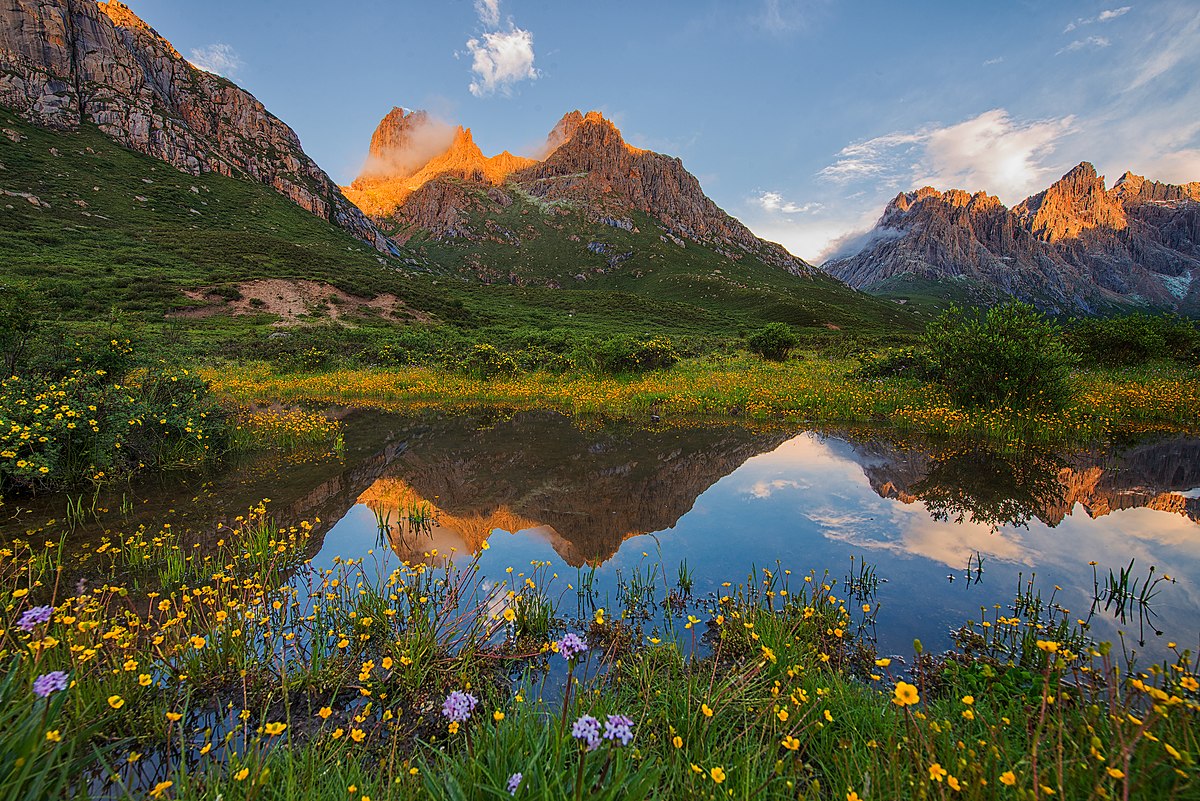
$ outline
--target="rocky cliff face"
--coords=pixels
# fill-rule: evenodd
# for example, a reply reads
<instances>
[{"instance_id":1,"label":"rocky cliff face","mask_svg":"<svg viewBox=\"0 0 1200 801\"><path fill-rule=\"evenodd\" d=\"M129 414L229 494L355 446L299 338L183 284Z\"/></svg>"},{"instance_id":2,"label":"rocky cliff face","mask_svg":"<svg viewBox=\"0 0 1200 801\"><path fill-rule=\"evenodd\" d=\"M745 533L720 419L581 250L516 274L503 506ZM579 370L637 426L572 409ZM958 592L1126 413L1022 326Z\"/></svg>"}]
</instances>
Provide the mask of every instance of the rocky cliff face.
<instances>
[{"instance_id":1,"label":"rocky cliff face","mask_svg":"<svg viewBox=\"0 0 1200 801\"><path fill-rule=\"evenodd\" d=\"M1200 255L1200 183L1174 185L1158 183L1127 172L1110 190L1091 164L1083 162L1050 187L1010 209L986 193L940 192L928 187L898 196L886 209L866 247L858 254L829 262L822 268L854 287L871 290L897 281L967 279L995 296L1014 296L1055 312L1091 313L1115 306L1143 306L1189 312L1200 311Z\"/></svg>"},{"instance_id":2,"label":"rocky cliff face","mask_svg":"<svg viewBox=\"0 0 1200 801\"><path fill-rule=\"evenodd\" d=\"M305 154L295 133L248 93L222 78L194 67L123 3L86 0L6 0L0 7L0 102L36 124L67 131L90 123L121 144L161 160L191 175L214 171L228 176L241 175L270 186L307 210L388 251L392 246L352 203L348 202L330 178Z\"/></svg>"},{"instance_id":3,"label":"rocky cliff face","mask_svg":"<svg viewBox=\"0 0 1200 801\"><path fill-rule=\"evenodd\" d=\"M481 203L507 206L512 199L510 189L550 208L576 210L593 222L623 221L632 210L653 216L662 227L661 235L679 244L690 241L708 246L735 262L749 255L798 275L810 272L809 266L786 252L781 246L759 240L746 227L716 206L678 159L633 147L626 142L617 128L599 113L574 111L564 116L549 134L540 160L504 154L485 158L466 129L458 128L447 148L410 171L401 166L382 176L374 165L388 162L409 165L414 131L428 128L428 118L418 111L397 117L395 110L382 121L373 138L372 155L364 172L346 192L378 224L396 230L401 239L420 232L444 239L486 239L490 234L470 224ZM449 183L504 190L482 194L449 187ZM375 154L376 142L388 143L389 154ZM400 127L402 136L391 133Z\"/></svg>"},{"instance_id":4,"label":"rocky cliff face","mask_svg":"<svg viewBox=\"0 0 1200 801\"><path fill-rule=\"evenodd\" d=\"M348 198L367 214L380 219L394 217L398 210L413 193L429 182L442 177L489 185L502 184L508 175L537 162L505 152L489 158L485 156L474 141L471 131L462 127L452 128L433 119L423 111L408 112L396 107L383 119L373 135L368 159L362 173L345 192Z\"/></svg>"}]
</instances>

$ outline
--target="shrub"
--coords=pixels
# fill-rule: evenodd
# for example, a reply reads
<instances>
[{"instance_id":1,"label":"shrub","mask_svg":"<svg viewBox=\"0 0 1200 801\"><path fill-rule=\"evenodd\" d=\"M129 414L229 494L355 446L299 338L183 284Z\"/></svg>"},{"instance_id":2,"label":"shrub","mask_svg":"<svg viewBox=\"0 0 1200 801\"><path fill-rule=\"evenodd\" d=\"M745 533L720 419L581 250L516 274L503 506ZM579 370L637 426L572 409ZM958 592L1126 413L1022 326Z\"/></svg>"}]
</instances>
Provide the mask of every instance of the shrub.
<instances>
[{"instance_id":1,"label":"shrub","mask_svg":"<svg viewBox=\"0 0 1200 801\"><path fill-rule=\"evenodd\" d=\"M659 369L669 369L682 358L669 338L664 337L638 338L618 336L605 341L595 348L594 359L595 367L602 372L615 374L642 372Z\"/></svg>"},{"instance_id":2,"label":"shrub","mask_svg":"<svg viewBox=\"0 0 1200 801\"><path fill-rule=\"evenodd\" d=\"M62 379L46 376L16 377L0 381L0 492L12 488L27 492L63 489L89 482L100 482L129 475L141 469L197 466L222 456L230 433L226 416L203 380L185 371L137 371L122 383L103 370L76 371Z\"/></svg>"},{"instance_id":3,"label":"shrub","mask_svg":"<svg viewBox=\"0 0 1200 801\"><path fill-rule=\"evenodd\" d=\"M798 338L788 325L778 322L771 322L747 338L747 345L751 351L766 359L776 361L785 361L790 351L798 344Z\"/></svg>"},{"instance_id":4,"label":"shrub","mask_svg":"<svg viewBox=\"0 0 1200 801\"><path fill-rule=\"evenodd\" d=\"M1200 332L1193 323L1178 317L1139 313L1112 318L1078 321L1069 329L1068 336L1077 351L1088 359L1104 366L1132 366L1142 364L1153 359L1169 359L1193 363L1200 359Z\"/></svg>"},{"instance_id":5,"label":"shrub","mask_svg":"<svg viewBox=\"0 0 1200 801\"><path fill-rule=\"evenodd\" d=\"M1015 409L1050 411L1063 409L1071 398L1070 371L1077 358L1062 342L1060 329L1028 304L1014 301L990 309L982 319L952 307L927 327L923 340L942 382L956 402L965 406L1008 406Z\"/></svg>"},{"instance_id":6,"label":"shrub","mask_svg":"<svg viewBox=\"0 0 1200 801\"><path fill-rule=\"evenodd\" d=\"M888 350L880 353L862 357L860 366L851 373L854 377L866 379L889 378L909 378L922 381L936 380L940 373L926 351L912 348Z\"/></svg>"},{"instance_id":7,"label":"shrub","mask_svg":"<svg viewBox=\"0 0 1200 801\"><path fill-rule=\"evenodd\" d=\"M501 375L510 375L518 372L518 365L510 356L498 350L490 344L480 343L471 347L460 363L460 369L467 374L479 379L486 379Z\"/></svg>"}]
</instances>

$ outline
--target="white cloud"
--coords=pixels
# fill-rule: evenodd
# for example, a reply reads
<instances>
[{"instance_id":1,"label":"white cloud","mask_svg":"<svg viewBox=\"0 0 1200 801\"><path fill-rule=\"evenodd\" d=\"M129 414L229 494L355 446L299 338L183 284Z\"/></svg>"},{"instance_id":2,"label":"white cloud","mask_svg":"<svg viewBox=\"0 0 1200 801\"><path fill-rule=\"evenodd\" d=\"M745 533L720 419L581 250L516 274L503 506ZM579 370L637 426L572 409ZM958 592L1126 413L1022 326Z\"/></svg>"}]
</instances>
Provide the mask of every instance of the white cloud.
<instances>
[{"instance_id":1,"label":"white cloud","mask_svg":"<svg viewBox=\"0 0 1200 801\"><path fill-rule=\"evenodd\" d=\"M984 66L990 66L1002 63L1004 60L1003 56L990 59L986 60L981 64Z\"/></svg>"},{"instance_id":2,"label":"white cloud","mask_svg":"<svg viewBox=\"0 0 1200 801\"><path fill-rule=\"evenodd\" d=\"M1087 48L1090 49L1100 49L1108 47L1111 43L1107 37L1091 36L1084 39L1074 40L1069 44L1057 51L1055 55L1059 55L1065 52L1073 52Z\"/></svg>"},{"instance_id":3,"label":"white cloud","mask_svg":"<svg viewBox=\"0 0 1200 801\"><path fill-rule=\"evenodd\" d=\"M533 36L531 32L517 28L504 32L491 32L483 34L482 40L471 38L466 45L472 56L472 71L476 76L469 86L471 93L477 97L489 96L498 92L505 95L511 94L512 87L521 81L537 79L539 73L534 66Z\"/></svg>"},{"instance_id":4,"label":"white cloud","mask_svg":"<svg viewBox=\"0 0 1200 801\"><path fill-rule=\"evenodd\" d=\"M517 27L509 20L506 30L500 30L500 0L475 0L475 10L481 24L486 30L482 37L469 39L466 45L472 57L472 71L475 77L469 85L469 91L478 98L498 93L509 97L514 86L524 80L533 80L540 76L534 65L533 36L531 32Z\"/></svg>"},{"instance_id":5,"label":"white cloud","mask_svg":"<svg viewBox=\"0 0 1200 801\"><path fill-rule=\"evenodd\" d=\"M754 201L765 211L774 213L793 214L801 214L816 211L822 209L822 204L813 202L803 204L799 204L786 200L780 192L762 192Z\"/></svg>"},{"instance_id":6,"label":"white cloud","mask_svg":"<svg viewBox=\"0 0 1200 801\"><path fill-rule=\"evenodd\" d=\"M1043 163L1059 139L1072 130L1074 117L1029 121L1014 121L1005 109L994 109L954 125L942 127L928 127L912 132L895 132L844 147L836 161L819 172L819 176L840 185L867 178L885 187L913 188L928 184L940 189L958 188L970 191L981 189L1000 196L1007 203L1019 201L1038 188L1051 168Z\"/></svg>"},{"instance_id":7,"label":"white cloud","mask_svg":"<svg viewBox=\"0 0 1200 801\"><path fill-rule=\"evenodd\" d=\"M475 9L481 23L488 28L498 28L500 23L500 0L475 0Z\"/></svg>"},{"instance_id":8,"label":"white cloud","mask_svg":"<svg viewBox=\"0 0 1200 801\"><path fill-rule=\"evenodd\" d=\"M202 70L229 78L233 78L244 64L232 46L227 44L217 43L208 46L192 49L189 60L192 65Z\"/></svg>"},{"instance_id":9,"label":"white cloud","mask_svg":"<svg viewBox=\"0 0 1200 801\"><path fill-rule=\"evenodd\" d=\"M1080 27L1099 22L1100 23L1108 22L1118 18L1126 14L1132 10L1132 6L1125 6L1117 8L1103 11L1098 16L1087 18L1079 18L1067 25L1062 33L1074 31Z\"/></svg>"}]
</instances>

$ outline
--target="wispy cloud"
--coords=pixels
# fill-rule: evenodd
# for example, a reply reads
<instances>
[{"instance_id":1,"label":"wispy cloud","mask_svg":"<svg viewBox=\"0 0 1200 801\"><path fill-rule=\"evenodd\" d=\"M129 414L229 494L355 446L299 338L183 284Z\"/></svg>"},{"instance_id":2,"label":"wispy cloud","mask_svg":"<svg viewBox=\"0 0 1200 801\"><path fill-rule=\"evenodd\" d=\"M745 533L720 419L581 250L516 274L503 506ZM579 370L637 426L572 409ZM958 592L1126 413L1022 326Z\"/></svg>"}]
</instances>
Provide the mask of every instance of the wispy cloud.
<instances>
[{"instance_id":1,"label":"wispy cloud","mask_svg":"<svg viewBox=\"0 0 1200 801\"><path fill-rule=\"evenodd\" d=\"M1084 39L1075 40L1057 51L1055 55L1059 55L1065 52L1073 52L1085 49L1100 49L1109 47L1111 43L1107 37L1091 36Z\"/></svg>"},{"instance_id":2,"label":"wispy cloud","mask_svg":"<svg viewBox=\"0 0 1200 801\"><path fill-rule=\"evenodd\" d=\"M1126 14L1132 10L1132 6L1124 6L1117 8L1103 11L1099 14L1093 17L1087 18L1078 18L1065 27L1063 33L1071 32L1081 27L1095 23L1102 23L1111 21L1120 17Z\"/></svg>"},{"instance_id":3,"label":"wispy cloud","mask_svg":"<svg viewBox=\"0 0 1200 801\"><path fill-rule=\"evenodd\" d=\"M535 57L532 32L516 26L510 19L505 27L501 29L500 0L476 0L475 9L480 23L486 30L480 37L473 37L465 44L472 58L472 72L474 77L469 86L470 92L478 98L499 94L509 96L516 85L525 80L534 80L540 76L534 65Z\"/></svg>"},{"instance_id":4,"label":"wispy cloud","mask_svg":"<svg viewBox=\"0 0 1200 801\"><path fill-rule=\"evenodd\" d=\"M803 204L799 204L785 199L780 192L767 191L762 193L754 199L755 203L765 211L773 213L792 214L802 214L816 211L822 209L822 204L813 202Z\"/></svg>"},{"instance_id":5,"label":"wispy cloud","mask_svg":"<svg viewBox=\"0 0 1200 801\"><path fill-rule=\"evenodd\" d=\"M751 20L754 26L773 34L785 34L804 30L811 26L815 20L829 5L829 0L763 0Z\"/></svg>"},{"instance_id":6,"label":"wispy cloud","mask_svg":"<svg viewBox=\"0 0 1200 801\"><path fill-rule=\"evenodd\" d=\"M982 64L984 66L990 66L999 64L1004 61L1004 57L996 57L984 61Z\"/></svg>"},{"instance_id":7,"label":"wispy cloud","mask_svg":"<svg viewBox=\"0 0 1200 801\"><path fill-rule=\"evenodd\" d=\"M231 45L220 43L197 48L191 50L189 60L192 65L200 69L228 78L234 78L244 63Z\"/></svg>"},{"instance_id":8,"label":"wispy cloud","mask_svg":"<svg viewBox=\"0 0 1200 801\"><path fill-rule=\"evenodd\" d=\"M1200 45L1200 16L1193 15L1186 24L1163 36L1156 35L1145 50L1146 57L1141 59L1135 75L1125 91L1138 89L1171 70L1185 60L1194 60Z\"/></svg>"},{"instance_id":9,"label":"wispy cloud","mask_svg":"<svg viewBox=\"0 0 1200 801\"><path fill-rule=\"evenodd\" d=\"M895 132L844 147L836 161L819 172L819 176L835 183L845 184L864 179L888 186L901 186L906 189L927 184L940 188L985 189L1009 202L1020 200L1037 188L1051 168L1043 160L1053 151L1057 141L1072 130L1073 117L1028 121L1014 120L1005 109L994 109L951 126L929 126L913 132Z\"/></svg>"},{"instance_id":10,"label":"wispy cloud","mask_svg":"<svg viewBox=\"0 0 1200 801\"><path fill-rule=\"evenodd\" d=\"M475 5L475 9L478 17L483 25L490 28L498 28L500 24L500 0L476 0Z\"/></svg>"}]
</instances>

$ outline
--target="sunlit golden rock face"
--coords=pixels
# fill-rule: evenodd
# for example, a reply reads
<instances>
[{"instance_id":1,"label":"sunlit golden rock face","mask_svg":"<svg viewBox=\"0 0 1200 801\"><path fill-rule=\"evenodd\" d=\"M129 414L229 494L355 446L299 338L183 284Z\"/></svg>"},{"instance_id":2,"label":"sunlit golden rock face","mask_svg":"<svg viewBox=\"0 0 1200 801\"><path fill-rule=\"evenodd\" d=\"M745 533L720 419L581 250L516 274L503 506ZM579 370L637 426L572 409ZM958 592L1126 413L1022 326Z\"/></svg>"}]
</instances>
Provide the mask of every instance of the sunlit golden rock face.
<instances>
[{"instance_id":1,"label":"sunlit golden rock face","mask_svg":"<svg viewBox=\"0 0 1200 801\"><path fill-rule=\"evenodd\" d=\"M358 178L345 190L348 197L366 213L374 217L392 216L412 193L431 180L441 177L451 177L484 184L499 185L512 173L536 163L534 159L519 157L505 151L493 157L486 157L474 141L471 131L460 126L452 127L421 111L410 111L396 107L383 119L373 135L368 158Z\"/></svg>"},{"instance_id":2,"label":"sunlit golden rock face","mask_svg":"<svg viewBox=\"0 0 1200 801\"><path fill-rule=\"evenodd\" d=\"M1037 239L1047 242L1055 242L1070 238L1076 238L1084 231L1097 228L1112 231L1122 231L1129 225L1121 202L1106 191L1104 178L1098 175L1094 165L1084 161L1046 190L1027 199L1012 210Z\"/></svg>"},{"instance_id":3,"label":"sunlit golden rock face","mask_svg":"<svg viewBox=\"0 0 1200 801\"><path fill-rule=\"evenodd\" d=\"M512 189L538 202L571 209L587 221L618 225L632 231L631 211L653 216L674 242L684 248L686 240L704 244L735 262L749 255L798 275L811 273L811 267L773 243L764 242L705 195L697 179L685 169L679 159L631 146L612 122L596 111L570 111L555 125L535 157L516 156L506 151L490 158L483 155L468 129L451 127L422 112L394 109L381 123L372 138L371 150L361 175L345 191L348 197L400 242L420 233L443 239L505 242L471 222L514 203ZM471 185L489 190L482 193L471 191Z\"/></svg>"}]
</instances>

